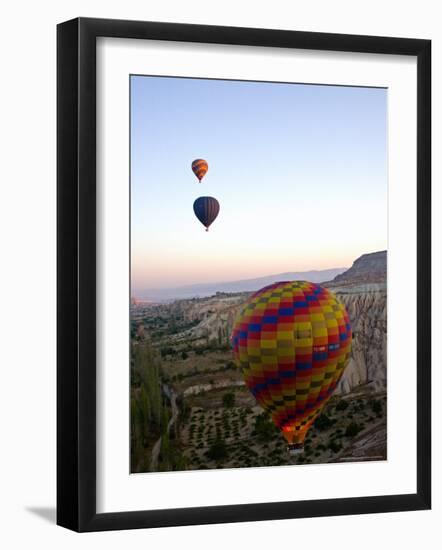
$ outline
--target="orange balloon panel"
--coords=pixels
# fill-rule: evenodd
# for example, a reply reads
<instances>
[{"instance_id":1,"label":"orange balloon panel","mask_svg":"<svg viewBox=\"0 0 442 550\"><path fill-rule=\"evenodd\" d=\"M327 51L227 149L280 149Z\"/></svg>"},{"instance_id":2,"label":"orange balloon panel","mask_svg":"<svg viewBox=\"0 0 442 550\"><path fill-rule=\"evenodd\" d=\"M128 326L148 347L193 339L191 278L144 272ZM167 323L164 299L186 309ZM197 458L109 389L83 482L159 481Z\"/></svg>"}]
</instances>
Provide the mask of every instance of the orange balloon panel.
<instances>
[{"instance_id":1,"label":"orange balloon panel","mask_svg":"<svg viewBox=\"0 0 442 550\"><path fill-rule=\"evenodd\" d=\"M191 166L194 173L200 182L207 172L208 170L208 163L203 159L197 159L193 161Z\"/></svg>"},{"instance_id":2,"label":"orange balloon panel","mask_svg":"<svg viewBox=\"0 0 442 550\"><path fill-rule=\"evenodd\" d=\"M258 402L270 415L290 445L302 445L307 432L336 387L350 358L352 333L346 309L333 293L317 284L301 281L274 283L253 294L244 305L235 322L232 334L232 342L236 364L241 368L246 384Z\"/></svg>"}]
</instances>

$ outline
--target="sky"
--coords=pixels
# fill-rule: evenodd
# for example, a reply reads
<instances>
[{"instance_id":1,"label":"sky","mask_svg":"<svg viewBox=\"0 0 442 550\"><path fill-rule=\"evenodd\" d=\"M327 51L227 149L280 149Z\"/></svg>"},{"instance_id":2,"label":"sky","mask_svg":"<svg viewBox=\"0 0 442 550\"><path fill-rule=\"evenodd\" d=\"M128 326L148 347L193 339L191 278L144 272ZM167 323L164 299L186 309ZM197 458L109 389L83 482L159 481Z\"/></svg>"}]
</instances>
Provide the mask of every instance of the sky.
<instances>
[{"instance_id":1,"label":"sky","mask_svg":"<svg viewBox=\"0 0 442 550\"><path fill-rule=\"evenodd\" d=\"M176 287L189 284L230 281L286 272L349 266L361 254L387 249L387 89L141 76L131 76L131 284L134 297L147 289ZM213 196L220 202L220 213L207 233L193 213L193 201L200 196ZM202 158L208 162L209 170L200 184L191 169L192 160Z\"/></svg>"}]
</instances>

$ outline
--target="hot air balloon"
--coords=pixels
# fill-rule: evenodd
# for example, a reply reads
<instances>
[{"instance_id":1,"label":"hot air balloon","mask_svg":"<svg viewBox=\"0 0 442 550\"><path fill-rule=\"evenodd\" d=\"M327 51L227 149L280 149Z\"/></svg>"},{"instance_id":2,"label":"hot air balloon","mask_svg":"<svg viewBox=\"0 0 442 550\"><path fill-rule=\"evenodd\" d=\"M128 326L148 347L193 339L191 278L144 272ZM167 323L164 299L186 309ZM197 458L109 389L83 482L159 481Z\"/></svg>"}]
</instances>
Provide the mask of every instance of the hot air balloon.
<instances>
[{"instance_id":1,"label":"hot air balloon","mask_svg":"<svg viewBox=\"0 0 442 550\"><path fill-rule=\"evenodd\" d=\"M254 293L241 309L235 321L231 338L236 365L240 368L247 386L261 407L270 414L275 425L280 428L288 444L288 449L291 454L302 452L304 440L307 432L334 391L349 361L351 348L352 333L348 315L344 306L328 289L313 283L302 281L274 283Z\"/></svg>"},{"instance_id":2,"label":"hot air balloon","mask_svg":"<svg viewBox=\"0 0 442 550\"><path fill-rule=\"evenodd\" d=\"M211 225L218 215L220 208L220 206L216 198L211 197L200 197L195 200L193 206L194 212L199 221L206 227L207 232L210 225Z\"/></svg>"},{"instance_id":3,"label":"hot air balloon","mask_svg":"<svg viewBox=\"0 0 442 550\"><path fill-rule=\"evenodd\" d=\"M203 159L197 159L192 162L191 168L192 166L192 170L200 182L207 172L208 170L208 163Z\"/></svg>"}]
</instances>

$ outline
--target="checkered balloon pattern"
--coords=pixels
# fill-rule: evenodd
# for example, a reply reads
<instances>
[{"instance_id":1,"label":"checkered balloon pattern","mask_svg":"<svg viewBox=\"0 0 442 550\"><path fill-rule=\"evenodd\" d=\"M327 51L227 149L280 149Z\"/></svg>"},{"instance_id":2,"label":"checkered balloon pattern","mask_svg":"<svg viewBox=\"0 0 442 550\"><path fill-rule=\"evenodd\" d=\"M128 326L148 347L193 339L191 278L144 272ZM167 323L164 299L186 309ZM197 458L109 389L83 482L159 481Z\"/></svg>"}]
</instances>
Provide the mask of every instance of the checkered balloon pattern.
<instances>
[{"instance_id":1,"label":"checkered balloon pattern","mask_svg":"<svg viewBox=\"0 0 442 550\"><path fill-rule=\"evenodd\" d=\"M348 315L344 306L333 293L320 285L303 281L276 282L251 295L238 315L232 333L232 342L235 360L242 371L246 383L259 405L271 415L273 421L281 430L289 445L302 445L308 430L334 391L349 361L351 348L352 334Z\"/></svg>"}]
</instances>

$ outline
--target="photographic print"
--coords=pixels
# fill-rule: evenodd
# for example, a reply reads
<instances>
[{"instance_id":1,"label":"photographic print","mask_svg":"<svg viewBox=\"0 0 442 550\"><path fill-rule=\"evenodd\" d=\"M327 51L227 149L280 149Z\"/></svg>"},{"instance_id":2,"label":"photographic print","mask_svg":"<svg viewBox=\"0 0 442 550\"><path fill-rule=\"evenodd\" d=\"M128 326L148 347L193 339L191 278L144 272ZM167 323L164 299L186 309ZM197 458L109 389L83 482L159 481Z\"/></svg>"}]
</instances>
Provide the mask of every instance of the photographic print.
<instances>
[{"instance_id":1,"label":"photographic print","mask_svg":"<svg viewBox=\"0 0 442 550\"><path fill-rule=\"evenodd\" d=\"M300 465L387 460L387 88L135 75L130 76L130 159L131 233L130 290L130 453L131 473Z\"/></svg>"}]
</instances>

